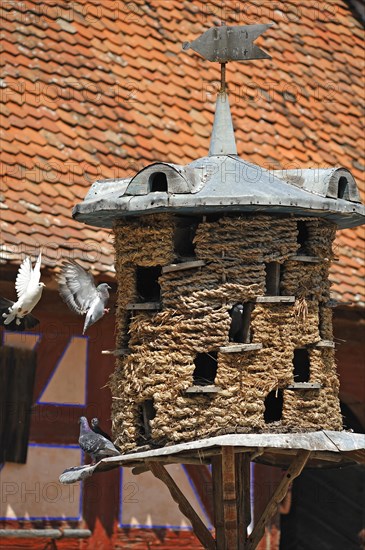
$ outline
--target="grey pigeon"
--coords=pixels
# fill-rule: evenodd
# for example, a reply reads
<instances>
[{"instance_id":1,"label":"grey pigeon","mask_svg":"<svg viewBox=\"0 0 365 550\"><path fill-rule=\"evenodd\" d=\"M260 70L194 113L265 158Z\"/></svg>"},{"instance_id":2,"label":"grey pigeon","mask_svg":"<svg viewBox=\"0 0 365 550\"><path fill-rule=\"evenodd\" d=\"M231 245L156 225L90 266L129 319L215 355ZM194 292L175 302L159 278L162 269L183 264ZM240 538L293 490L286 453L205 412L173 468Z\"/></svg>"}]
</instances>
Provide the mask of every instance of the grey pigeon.
<instances>
[{"instance_id":1,"label":"grey pigeon","mask_svg":"<svg viewBox=\"0 0 365 550\"><path fill-rule=\"evenodd\" d=\"M40 300L45 285L40 279L41 254L40 252L33 270L31 258L26 256L19 268L16 279L15 285L17 296L16 302L0 297L0 322L9 330L17 330L21 331L35 326L40 322L33 316L30 313Z\"/></svg>"},{"instance_id":2,"label":"grey pigeon","mask_svg":"<svg viewBox=\"0 0 365 550\"><path fill-rule=\"evenodd\" d=\"M109 296L108 289L112 288L107 283L101 283L96 287L92 275L86 271L78 264L74 260L62 262L63 264L58 278L59 288L59 292L61 297L71 310L78 314L82 315L86 314L83 330L83 335L88 328L100 319L109 311L106 307Z\"/></svg>"},{"instance_id":3,"label":"grey pigeon","mask_svg":"<svg viewBox=\"0 0 365 550\"><path fill-rule=\"evenodd\" d=\"M239 343L243 343L243 304L237 304L233 306L229 313L231 317L231 323L229 331L229 341Z\"/></svg>"},{"instance_id":4,"label":"grey pigeon","mask_svg":"<svg viewBox=\"0 0 365 550\"><path fill-rule=\"evenodd\" d=\"M101 429L99 423L99 419L95 417L91 421L91 428L93 432L103 436L110 441L112 441L111 437L106 432ZM116 444L115 446L118 451L120 451L120 449Z\"/></svg>"},{"instance_id":5,"label":"grey pigeon","mask_svg":"<svg viewBox=\"0 0 365 550\"><path fill-rule=\"evenodd\" d=\"M119 456L120 452L116 448L111 441L102 435L96 433L90 428L86 417L82 416L79 420L80 424L80 434L78 442L82 450L86 453L91 456L93 464L104 458L115 456Z\"/></svg>"}]
</instances>

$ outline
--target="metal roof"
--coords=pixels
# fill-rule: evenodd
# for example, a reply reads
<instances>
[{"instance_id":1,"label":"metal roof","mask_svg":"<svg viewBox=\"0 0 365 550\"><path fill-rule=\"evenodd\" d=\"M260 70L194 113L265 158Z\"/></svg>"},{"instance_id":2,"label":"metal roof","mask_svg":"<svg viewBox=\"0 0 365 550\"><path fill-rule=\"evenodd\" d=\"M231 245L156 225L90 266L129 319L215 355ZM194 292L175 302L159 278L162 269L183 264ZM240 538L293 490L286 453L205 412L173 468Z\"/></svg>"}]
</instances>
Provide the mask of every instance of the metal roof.
<instances>
[{"instance_id":1,"label":"metal roof","mask_svg":"<svg viewBox=\"0 0 365 550\"><path fill-rule=\"evenodd\" d=\"M310 169L290 171L268 170L246 161L235 155L214 155L198 159L185 166L168 163L154 163L140 170L132 179L115 179L98 181L93 184L83 202L75 206L72 216L80 221L94 226L111 227L116 219L131 216L138 216L150 213L167 212L193 215L220 212L224 213L233 212L276 214L285 215L292 214L327 218L341 228L353 227L365 223L365 207L361 204L355 180L349 171L344 168ZM158 190L154 190L156 181Z\"/></svg>"}]
</instances>

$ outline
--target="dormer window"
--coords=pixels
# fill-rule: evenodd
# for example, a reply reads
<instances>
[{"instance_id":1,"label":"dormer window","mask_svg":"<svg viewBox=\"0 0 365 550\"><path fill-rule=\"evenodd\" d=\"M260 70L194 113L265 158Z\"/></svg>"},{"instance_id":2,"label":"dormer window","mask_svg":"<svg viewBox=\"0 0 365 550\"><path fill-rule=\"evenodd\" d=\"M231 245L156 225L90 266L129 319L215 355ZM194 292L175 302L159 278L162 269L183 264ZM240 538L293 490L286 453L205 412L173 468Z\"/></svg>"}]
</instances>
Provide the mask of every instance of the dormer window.
<instances>
[{"instance_id":1,"label":"dormer window","mask_svg":"<svg viewBox=\"0 0 365 550\"><path fill-rule=\"evenodd\" d=\"M152 192L168 192L168 184L166 174L163 172L155 172L150 175L149 180L149 191Z\"/></svg>"},{"instance_id":2,"label":"dormer window","mask_svg":"<svg viewBox=\"0 0 365 550\"><path fill-rule=\"evenodd\" d=\"M338 187L338 198L340 199L349 200L349 186L348 179L343 176L339 178Z\"/></svg>"}]
</instances>

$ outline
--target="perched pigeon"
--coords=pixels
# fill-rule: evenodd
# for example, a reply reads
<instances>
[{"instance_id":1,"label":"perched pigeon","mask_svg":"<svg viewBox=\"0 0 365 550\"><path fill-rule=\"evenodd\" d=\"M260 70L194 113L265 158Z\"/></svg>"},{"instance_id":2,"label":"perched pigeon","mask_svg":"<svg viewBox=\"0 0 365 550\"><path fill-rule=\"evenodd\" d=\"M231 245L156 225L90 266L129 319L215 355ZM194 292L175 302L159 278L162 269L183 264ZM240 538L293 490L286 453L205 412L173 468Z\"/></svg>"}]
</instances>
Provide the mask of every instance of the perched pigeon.
<instances>
[{"instance_id":1,"label":"perched pigeon","mask_svg":"<svg viewBox=\"0 0 365 550\"><path fill-rule=\"evenodd\" d=\"M111 437L105 432L100 428L99 423L99 419L97 418L93 418L91 421L91 428L93 432L103 436L110 441L112 441ZM116 444L115 446L118 451L120 451L120 449Z\"/></svg>"},{"instance_id":2,"label":"perched pigeon","mask_svg":"<svg viewBox=\"0 0 365 550\"><path fill-rule=\"evenodd\" d=\"M18 298L16 302L0 297L0 322L9 330L23 330L32 328L40 322L34 317L30 313L39 301L41 297L43 289L45 285L40 279L41 253L40 253L33 269L31 259L29 256L25 258L19 268L15 283L16 293Z\"/></svg>"},{"instance_id":3,"label":"perched pigeon","mask_svg":"<svg viewBox=\"0 0 365 550\"><path fill-rule=\"evenodd\" d=\"M91 456L93 464L106 457L119 456L120 452L116 448L111 441L102 435L96 433L90 428L86 417L82 416L79 420L80 424L80 434L78 442L83 451Z\"/></svg>"},{"instance_id":4,"label":"perched pigeon","mask_svg":"<svg viewBox=\"0 0 365 550\"><path fill-rule=\"evenodd\" d=\"M104 437L110 441L112 441L111 437L105 432L100 428L99 423L99 419L97 418L93 418L91 421L91 428L93 432L103 436Z\"/></svg>"},{"instance_id":5,"label":"perched pigeon","mask_svg":"<svg viewBox=\"0 0 365 550\"><path fill-rule=\"evenodd\" d=\"M229 312L232 319L229 331L229 341L233 342L242 343L243 341L243 304L236 304Z\"/></svg>"},{"instance_id":6,"label":"perched pigeon","mask_svg":"<svg viewBox=\"0 0 365 550\"><path fill-rule=\"evenodd\" d=\"M59 287L59 291L62 298L72 311L81 315L86 315L83 331L83 335L89 327L103 317L109 310L105 307L109 298L109 294L108 289L112 288L106 283L99 284L96 288L94 281L93 276L87 272L78 264L72 260L67 262L63 262L61 272L58 278Z\"/></svg>"}]
</instances>

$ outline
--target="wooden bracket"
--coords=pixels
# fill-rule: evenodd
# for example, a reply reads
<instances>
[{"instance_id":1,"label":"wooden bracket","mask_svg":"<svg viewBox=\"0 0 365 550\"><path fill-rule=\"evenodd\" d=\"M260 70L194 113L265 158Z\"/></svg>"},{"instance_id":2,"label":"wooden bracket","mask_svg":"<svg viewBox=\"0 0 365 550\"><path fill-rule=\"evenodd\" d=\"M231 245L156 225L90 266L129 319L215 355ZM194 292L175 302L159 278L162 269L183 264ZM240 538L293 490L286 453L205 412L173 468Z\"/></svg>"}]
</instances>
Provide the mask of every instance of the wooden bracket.
<instances>
[{"instance_id":1,"label":"wooden bracket","mask_svg":"<svg viewBox=\"0 0 365 550\"><path fill-rule=\"evenodd\" d=\"M216 544L210 532L190 504L173 479L164 467L163 465L157 462L147 461L146 464L154 476L162 481L167 487L173 499L178 505L181 512L188 518L192 525L195 534L203 546L205 548L209 550L216 550Z\"/></svg>"},{"instance_id":2,"label":"wooden bracket","mask_svg":"<svg viewBox=\"0 0 365 550\"><path fill-rule=\"evenodd\" d=\"M253 531L248 539L247 550L255 550L261 539L264 533L266 523L274 514L279 504L284 498L286 495L290 485L295 478L299 476L306 464L312 451L301 450L296 455L283 478L268 503L264 511L258 521Z\"/></svg>"}]
</instances>

